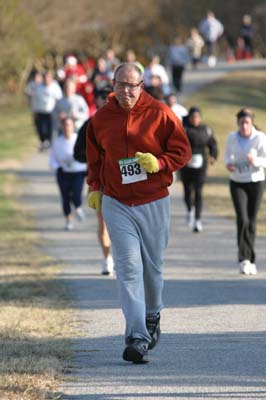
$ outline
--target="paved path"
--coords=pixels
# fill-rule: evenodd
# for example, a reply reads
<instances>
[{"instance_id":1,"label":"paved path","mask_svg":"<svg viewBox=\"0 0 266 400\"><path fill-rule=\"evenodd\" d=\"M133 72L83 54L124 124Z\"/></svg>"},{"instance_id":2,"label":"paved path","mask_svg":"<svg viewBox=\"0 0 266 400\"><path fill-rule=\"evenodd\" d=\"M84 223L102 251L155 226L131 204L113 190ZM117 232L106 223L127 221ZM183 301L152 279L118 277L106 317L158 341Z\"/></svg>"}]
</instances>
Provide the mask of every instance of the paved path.
<instances>
[{"instance_id":1,"label":"paved path","mask_svg":"<svg viewBox=\"0 0 266 400\"><path fill-rule=\"evenodd\" d=\"M45 241L44 250L51 255L64 261L66 267L59 279L64 280L72 294L77 328L80 334L72 339L75 355L71 369L61 387L64 400L83 400L188 399L266 399L266 317L266 260L265 239L258 238L257 245L259 275L252 277L239 276L236 262L235 229L234 222L213 215L205 209L204 216L204 233L194 234L184 225L184 210L179 183L175 183L171 188L172 218L169 247L166 252L164 269L165 283L164 297L165 307L162 313L162 336L160 344L149 355L150 362L145 365L132 365L122 360L124 322L117 298L116 279L101 276L101 255L96 238L96 219L93 211L87 210L87 222L77 223L74 232L66 232L62 230L64 224L57 190L53 177L47 168L47 154L36 154L24 168L23 176L27 181L24 198L30 206L36 219L36 229Z\"/></svg>"},{"instance_id":2,"label":"paved path","mask_svg":"<svg viewBox=\"0 0 266 400\"><path fill-rule=\"evenodd\" d=\"M229 72L234 71L256 69L266 69L266 59L258 60L255 59L248 62L244 61L240 61L232 63L223 62L219 62L215 68L210 68L204 65L200 66L197 71L192 71L187 69L184 74L184 82L183 93L180 97L181 100L183 100L192 94L197 90L208 84L221 77L225 74Z\"/></svg>"}]
</instances>

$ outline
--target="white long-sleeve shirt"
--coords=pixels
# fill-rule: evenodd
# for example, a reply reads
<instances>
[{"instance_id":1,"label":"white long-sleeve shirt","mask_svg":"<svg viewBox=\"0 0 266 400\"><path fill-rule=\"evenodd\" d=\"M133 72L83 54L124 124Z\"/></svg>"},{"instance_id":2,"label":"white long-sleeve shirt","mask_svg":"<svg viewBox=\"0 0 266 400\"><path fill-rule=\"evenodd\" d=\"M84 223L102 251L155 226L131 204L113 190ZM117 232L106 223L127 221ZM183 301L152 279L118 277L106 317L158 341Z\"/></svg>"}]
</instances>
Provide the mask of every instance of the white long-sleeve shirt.
<instances>
[{"instance_id":1,"label":"white long-sleeve shirt","mask_svg":"<svg viewBox=\"0 0 266 400\"><path fill-rule=\"evenodd\" d=\"M211 41L212 42L216 42L219 37L223 34L224 30L224 28L221 22L214 17L210 18L207 18L201 21L199 26L199 30L202 35L204 36L205 40Z\"/></svg>"},{"instance_id":2,"label":"white long-sleeve shirt","mask_svg":"<svg viewBox=\"0 0 266 400\"><path fill-rule=\"evenodd\" d=\"M73 94L72 96L68 97L63 97L59 100L57 102L55 106L54 113L55 128L59 130L61 122L59 117L60 113L64 112L74 120L75 129L77 132L84 122L88 119L90 115L88 106L86 102L82 96L77 94Z\"/></svg>"},{"instance_id":3,"label":"white long-sleeve shirt","mask_svg":"<svg viewBox=\"0 0 266 400\"><path fill-rule=\"evenodd\" d=\"M266 136L264 133L257 130L253 126L251 135L248 137L241 137L238 131L236 132L231 132L228 136L225 151L225 155L224 157L226 165L231 164L235 166L236 170L230 173L230 179L236 182L254 182L263 181L265 178L265 173L264 168L266 168ZM250 164L247 159L247 154L251 154L254 158L254 165Z\"/></svg>"},{"instance_id":4,"label":"white long-sleeve shirt","mask_svg":"<svg viewBox=\"0 0 266 400\"><path fill-rule=\"evenodd\" d=\"M63 94L61 89L58 83L54 80L48 85L41 83L37 83L31 82L27 87L25 91L30 98L30 102L32 111L36 113L52 113L55 107L57 101L62 98Z\"/></svg>"},{"instance_id":5,"label":"white long-sleeve shirt","mask_svg":"<svg viewBox=\"0 0 266 400\"><path fill-rule=\"evenodd\" d=\"M183 117L187 116L188 114L188 113L187 109L180 104L176 103L174 104L170 107L172 110L180 120L181 122L183 121Z\"/></svg>"},{"instance_id":6,"label":"white long-sleeve shirt","mask_svg":"<svg viewBox=\"0 0 266 400\"><path fill-rule=\"evenodd\" d=\"M149 66L144 69L143 79L145 86L150 86L151 84L151 77L154 76L159 76L163 85L168 85L169 83L169 78L167 74L166 70L164 66L160 64L154 64L156 65Z\"/></svg>"},{"instance_id":7,"label":"white long-sleeve shirt","mask_svg":"<svg viewBox=\"0 0 266 400\"><path fill-rule=\"evenodd\" d=\"M190 62L190 58L188 48L186 45L171 45L169 48L167 61L168 65L172 65L177 66L179 65L184 66Z\"/></svg>"},{"instance_id":8,"label":"white long-sleeve shirt","mask_svg":"<svg viewBox=\"0 0 266 400\"><path fill-rule=\"evenodd\" d=\"M53 141L52 146L50 150L49 157L49 164L50 168L54 171L61 167L64 172L81 172L87 170L87 166L85 163L81 163L75 160L73 156L74 150L74 146L77 138L77 134L73 133L71 137L67 139L64 135L59 136Z\"/></svg>"}]
</instances>

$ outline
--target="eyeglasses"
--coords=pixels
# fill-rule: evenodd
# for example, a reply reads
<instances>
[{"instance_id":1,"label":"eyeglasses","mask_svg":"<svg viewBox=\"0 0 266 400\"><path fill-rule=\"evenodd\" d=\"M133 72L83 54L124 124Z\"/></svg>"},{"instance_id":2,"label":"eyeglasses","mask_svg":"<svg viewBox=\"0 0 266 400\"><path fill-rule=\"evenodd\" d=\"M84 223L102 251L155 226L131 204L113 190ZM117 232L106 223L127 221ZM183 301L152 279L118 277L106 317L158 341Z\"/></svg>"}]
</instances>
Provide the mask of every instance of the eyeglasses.
<instances>
[{"instance_id":1,"label":"eyeglasses","mask_svg":"<svg viewBox=\"0 0 266 400\"><path fill-rule=\"evenodd\" d=\"M142 79L139 83L135 84L131 84L127 82L122 82L114 80L114 84L116 85L117 89L126 89L126 87L129 91L133 91L137 89L143 82Z\"/></svg>"}]
</instances>

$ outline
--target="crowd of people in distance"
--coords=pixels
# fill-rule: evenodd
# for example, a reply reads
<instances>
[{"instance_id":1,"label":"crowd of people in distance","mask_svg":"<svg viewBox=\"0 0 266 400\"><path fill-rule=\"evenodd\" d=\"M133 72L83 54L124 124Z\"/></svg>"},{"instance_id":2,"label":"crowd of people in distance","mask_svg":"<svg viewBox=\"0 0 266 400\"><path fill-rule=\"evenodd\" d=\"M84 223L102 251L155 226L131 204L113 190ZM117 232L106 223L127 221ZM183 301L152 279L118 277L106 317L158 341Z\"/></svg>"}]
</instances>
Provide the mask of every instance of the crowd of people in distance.
<instances>
[{"instance_id":1,"label":"crowd of people in distance","mask_svg":"<svg viewBox=\"0 0 266 400\"><path fill-rule=\"evenodd\" d=\"M40 149L48 148L52 135L60 128L60 121L66 114L74 118L76 128L82 125L88 116L92 116L96 110L96 93L107 85L111 85L115 68L122 62L137 62L137 56L134 51L130 49L120 57L115 52L112 48L108 48L97 58L81 55L69 54L64 57L62 65L53 65L53 71L43 71L33 68L25 92L28 97L33 116L35 126L40 139ZM206 15L197 26L191 28L190 35L185 39L180 36L175 36L172 42L164 52L163 56L156 53L151 54L146 61L139 64L143 71L143 79L146 91L158 99L166 101L167 97L173 93L177 95L182 92L183 74L189 64L196 69L199 63L206 62L209 67L215 67L217 60L217 50L219 39L224 35L224 27L212 11L208 11ZM251 59L254 54L254 31L251 16L245 13L242 19L239 35L235 43L230 42L230 60Z\"/></svg>"}]
</instances>

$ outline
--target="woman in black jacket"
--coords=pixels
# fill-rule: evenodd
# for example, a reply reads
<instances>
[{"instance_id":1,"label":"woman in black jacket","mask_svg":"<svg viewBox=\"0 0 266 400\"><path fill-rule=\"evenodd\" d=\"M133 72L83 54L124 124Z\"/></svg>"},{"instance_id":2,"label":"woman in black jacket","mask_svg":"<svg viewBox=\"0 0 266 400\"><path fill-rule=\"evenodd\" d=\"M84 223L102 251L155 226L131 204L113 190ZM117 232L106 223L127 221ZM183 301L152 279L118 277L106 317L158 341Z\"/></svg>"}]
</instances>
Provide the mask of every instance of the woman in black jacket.
<instances>
[{"instance_id":1,"label":"woman in black jacket","mask_svg":"<svg viewBox=\"0 0 266 400\"><path fill-rule=\"evenodd\" d=\"M218 154L217 143L211 128L206 125L202 124L202 118L200 109L196 107L189 108L188 116L183 119L184 127L189 139L192 151L192 157L189 163L185 167L180 170L180 175L184 190L184 200L187 210L186 222L191 227L193 227L193 232L201 232L203 229L201 220L202 202L202 189L205 181L208 162L212 164L217 158ZM195 211L193 210L193 206L195 206Z\"/></svg>"}]
</instances>

